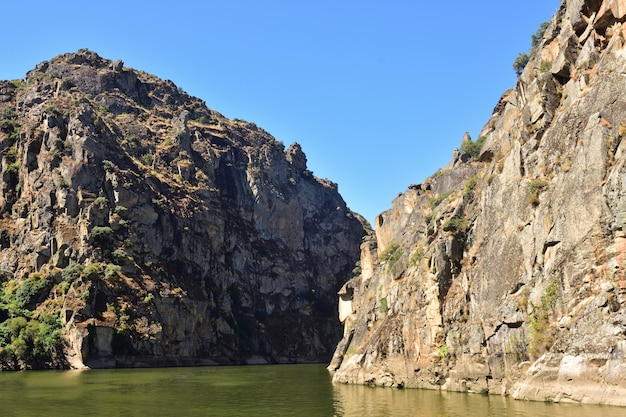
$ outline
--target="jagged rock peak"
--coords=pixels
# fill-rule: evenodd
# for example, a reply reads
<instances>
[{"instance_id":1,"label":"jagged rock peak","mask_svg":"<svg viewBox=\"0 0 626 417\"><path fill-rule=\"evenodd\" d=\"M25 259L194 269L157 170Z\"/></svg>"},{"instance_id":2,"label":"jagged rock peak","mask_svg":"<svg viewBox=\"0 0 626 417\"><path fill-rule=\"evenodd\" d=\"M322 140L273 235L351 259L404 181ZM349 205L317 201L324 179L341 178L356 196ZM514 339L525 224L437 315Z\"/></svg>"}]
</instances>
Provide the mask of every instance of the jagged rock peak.
<instances>
[{"instance_id":1,"label":"jagged rock peak","mask_svg":"<svg viewBox=\"0 0 626 417\"><path fill-rule=\"evenodd\" d=\"M0 365L6 369L91 366L96 367L228 363L259 363L327 360L341 334L341 325L335 321L336 293L354 268L366 222L347 207L332 181L317 178L306 167L306 157L298 143L288 148L254 123L228 119L171 83L82 49L39 64L22 80L0 81L0 330ZM37 339L24 340L17 329L27 325L46 333Z\"/></svg>"}]
</instances>

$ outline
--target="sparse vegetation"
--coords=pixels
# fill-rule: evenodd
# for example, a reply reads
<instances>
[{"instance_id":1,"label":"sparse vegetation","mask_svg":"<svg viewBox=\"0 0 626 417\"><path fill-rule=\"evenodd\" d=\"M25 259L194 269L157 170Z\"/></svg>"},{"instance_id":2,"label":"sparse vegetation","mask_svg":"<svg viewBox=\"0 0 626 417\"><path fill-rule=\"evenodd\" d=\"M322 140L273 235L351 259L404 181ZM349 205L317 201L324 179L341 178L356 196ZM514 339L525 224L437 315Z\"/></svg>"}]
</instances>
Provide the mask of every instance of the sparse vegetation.
<instances>
[{"instance_id":1,"label":"sparse vegetation","mask_svg":"<svg viewBox=\"0 0 626 417\"><path fill-rule=\"evenodd\" d=\"M553 64L549 61L547 61L543 60L540 66L540 72L545 72L549 71L552 65Z\"/></svg>"},{"instance_id":2,"label":"sparse vegetation","mask_svg":"<svg viewBox=\"0 0 626 417\"><path fill-rule=\"evenodd\" d=\"M382 252L379 258L381 262L387 262L387 270L393 269L393 267L403 255L403 251L400 250L400 246L397 242L393 242Z\"/></svg>"},{"instance_id":3,"label":"sparse vegetation","mask_svg":"<svg viewBox=\"0 0 626 417\"><path fill-rule=\"evenodd\" d=\"M528 54L524 52L521 52L516 58L513 63L513 68L517 76L520 76L527 65L530 59Z\"/></svg>"},{"instance_id":4,"label":"sparse vegetation","mask_svg":"<svg viewBox=\"0 0 626 417\"><path fill-rule=\"evenodd\" d=\"M483 145L487 138L486 136L480 136L476 141L464 140L461 144L461 152L470 155L471 159L477 160L480 155Z\"/></svg>"},{"instance_id":5,"label":"sparse vegetation","mask_svg":"<svg viewBox=\"0 0 626 417\"><path fill-rule=\"evenodd\" d=\"M517 333L511 333L505 348L505 353L514 357L517 362L520 362L528 360L528 348L522 334L520 337Z\"/></svg>"},{"instance_id":6,"label":"sparse vegetation","mask_svg":"<svg viewBox=\"0 0 626 417\"><path fill-rule=\"evenodd\" d=\"M432 209L436 208L437 206L447 198L451 196L453 193L451 190L450 192L442 193L435 196L429 198L428 201L431 208Z\"/></svg>"},{"instance_id":7,"label":"sparse vegetation","mask_svg":"<svg viewBox=\"0 0 626 417\"><path fill-rule=\"evenodd\" d=\"M531 36L531 56L534 51L540 44L544 37L546 31L549 26L549 22L542 22L536 32L536 33ZM530 59L530 55L522 51L516 58L513 64L513 68L516 74L516 75L520 76L527 65Z\"/></svg>"},{"instance_id":8,"label":"sparse vegetation","mask_svg":"<svg viewBox=\"0 0 626 417\"><path fill-rule=\"evenodd\" d=\"M540 25L535 34L531 35L531 46L532 50L539 46L545 35L545 33L549 25L549 22L545 21L540 24Z\"/></svg>"},{"instance_id":9,"label":"sparse vegetation","mask_svg":"<svg viewBox=\"0 0 626 417\"><path fill-rule=\"evenodd\" d=\"M412 253L409 261L411 266L414 266L418 264L423 258L425 253L424 249L422 247L418 248Z\"/></svg>"},{"instance_id":10,"label":"sparse vegetation","mask_svg":"<svg viewBox=\"0 0 626 417\"><path fill-rule=\"evenodd\" d=\"M115 169L115 165L109 160L103 160L102 164L105 171L110 172L114 170Z\"/></svg>"},{"instance_id":11,"label":"sparse vegetation","mask_svg":"<svg viewBox=\"0 0 626 417\"><path fill-rule=\"evenodd\" d=\"M7 167L6 173L13 175L18 173L19 169L19 165L20 165L18 161L17 161L10 163Z\"/></svg>"},{"instance_id":12,"label":"sparse vegetation","mask_svg":"<svg viewBox=\"0 0 626 417\"><path fill-rule=\"evenodd\" d=\"M550 347L554 341L554 329L550 326L549 317L555 305L558 298L558 283L556 279L547 286L541 298L541 302L539 306L533 306L533 311L530 317L530 326L531 340L529 346L529 351L534 357L538 357Z\"/></svg>"},{"instance_id":13,"label":"sparse vegetation","mask_svg":"<svg viewBox=\"0 0 626 417\"><path fill-rule=\"evenodd\" d=\"M388 304L387 298L385 297L383 298L381 298L380 301L379 307L378 309L380 313L385 314L387 313L389 309Z\"/></svg>"},{"instance_id":14,"label":"sparse vegetation","mask_svg":"<svg viewBox=\"0 0 626 417\"><path fill-rule=\"evenodd\" d=\"M152 293L148 293L144 298L144 300L143 300L145 304L149 304L153 302L154 298L154 294Z\"/></svg>"},{"instance_id":15,"label":"sparse vegetation","mask_svg":"<svg viewBox=\"0 0 626 417\"><path fill-rule=\"evenodd\" d=\"M119 277L119 273L121 272L121 268L119 265L115 265L115 264L110 263L106 265L104 273L104 279L107 281L116 281Z\"/></svg>"},{"instance_id":16,"label":"sparse vegetation","mask_svg":"<svg viewBox=\"0 0 626 417\"><path fill-rule=\"evenodd\" d=\"M437 352L440 359L444 360L448 359L449 354L449 350L447 344L445 343L438 347L438 352Z\"/></svg>"},{"instance_id":17,"label":"sparse vegetation","mask_svg":"<svg viewBox=\"0 0 626 417\"><path fill-rule=\"evenodd\" d=\"M474 175L468 179L465 184L462 193L464 197L465 198L469 199L473 197L475 188L476 188L478 181L478 175Z\"/></svg>"},{"instance_id":18,"label":"sparse vegetation","mask_svg":"<svg viewBox=\"0 0 626 417\"><path fill-rule=\"evenodd\" d=\"M101 243L108 241L113 235L113 231L110 227L106 226L96 226L91 229L90 236L92 240Z\"/></svg>"},{"instance_id":19,"label":"sparse vegetation","mask_svg":"<svg viewBox=\"0 0 626 417\"><path fill-rule=\"evenodd\" d=\"M443 225L443 230L449 232L455 236L460 236L464 235L467 231L469 227L468 220L464 217L454 217L447 220Z\"/></svg>"},{"instance_id":20,"label":"sparse vegetation","mask_svg":"<svg viewBox=\"0 0 626 417\"><path fill-rule=\"evenodd\" d=\"M154 161L154 155L151 153L148 153L141 155L139 159L142 164L146 166L152 166L152 165Z\"/></svg>"},{"instance_id":21,"label":"sparse vegetation","mask_svg":"<svg viewBox=\"0 0 626 417\"><path fill-rule=\"evenodd\" d=\"M82 264L77 263L73 263L62 269L61 276L64 282L68 282L70 283L75 281L80 278L84 268Z\"/></svg>"},{"instance_id":22,"label":"sparse vegetation","mask_svg":"<svg viewBox=\"0 0 626 417\"><path fill-rule=\"evenodd\" d=\"M196 123L197 122L204 125L210 125L211 123L211 119L208 117L203 115L196 119Z\"/></svg>"},{"instance_id":23,"label":"sparse vegetation","mask_svg":"<svg viewBox=\"0 0 626 417\"><path fill-rule=\"evenodd\" d=\"M540 203L539 194L547 187L548 183L546 180L537 178L530 181L528 185L529 192L528 201L532 206L536 206Z\"/></svg>"},{"instance_id":24,"label":"sparse vegetation","mask_svg":"<svg viewBox=\"0 0 626 417\"><path fill-rule=\"evenodd\" d=\"M106 208L108 205L108 201L106 197L100 196L95 199L93 203L95 207L96 207L102 210Z\"/></svg>"},{"instance_id":25,"label":"sparse vegetation","mask_svg":"<svg viewBox=\"0 0 626 417\"><path fill-rule=\"evenodd\" d=\"M65 90L69 90L70 89L76 85L73 79L69 78L65 78L62 80L61 87L61 88Z\"/></svg>"},{"instance_id":26,"label":"sparse vegetation","mask_svg":"<svg viewBox=\"0 0 626 417\"><path fill-rule=\"evenodd\" d=\"M57 180L57 184L58 188L63 189L65 189L69 187L69 185L67 181L62 175L58 175Z\"/></svg>"}]
</instances>

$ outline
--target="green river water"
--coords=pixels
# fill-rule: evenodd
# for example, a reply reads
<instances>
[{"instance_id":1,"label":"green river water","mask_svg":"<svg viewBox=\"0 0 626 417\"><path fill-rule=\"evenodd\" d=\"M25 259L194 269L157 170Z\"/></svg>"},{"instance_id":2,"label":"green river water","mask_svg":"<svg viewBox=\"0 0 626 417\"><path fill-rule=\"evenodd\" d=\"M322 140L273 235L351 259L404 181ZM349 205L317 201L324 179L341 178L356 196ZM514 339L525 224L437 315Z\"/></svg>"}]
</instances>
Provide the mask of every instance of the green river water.
<instances>
[{"instance_id":1,"label":"green river water","mask_svg":"<svg viewBox=\"0 0 626 417\"><path fill-rule=\"evenodd\" d=\"M377 388L331 384L331 377L323 365L281 365L271 366L133 369L74 371L0 372L0 416L39 417L108 416L217 416L221 417L240 416L250 417L255 416L342 416L367 417L371 416L478 417L522 416L543 417L609 417L626 416L625 408L540 403L517 401L499 396L451 393L423 390Z\"/></svg>"}]
</instances>

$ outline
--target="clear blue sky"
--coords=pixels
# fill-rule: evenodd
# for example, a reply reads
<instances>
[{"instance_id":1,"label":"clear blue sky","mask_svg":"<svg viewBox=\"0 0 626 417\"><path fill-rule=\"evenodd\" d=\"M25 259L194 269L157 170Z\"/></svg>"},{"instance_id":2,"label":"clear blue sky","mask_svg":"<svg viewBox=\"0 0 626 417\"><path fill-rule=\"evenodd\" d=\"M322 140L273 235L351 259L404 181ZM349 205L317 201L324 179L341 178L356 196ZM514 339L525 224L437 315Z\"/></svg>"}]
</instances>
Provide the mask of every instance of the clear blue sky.
<instances>
[{"instance_id":1,"label":"clear blue sky","mask_svg":"<svg viewBox=\"0 0 626 417\"><path fill-rule=\"evenodd\" d=\"M420 1L416 0L293 0L119 1L7 1L2 4L3 43L0 56L0 79L18 79L40 62L65 52L88 48L109 59L122 59L127 65L170 80L226 116L254 122L288 146L295 141L301 144L314 174L335 181L348 206L372 221L377 214L391 207L391 201L410 184L420 182L450 161L452 150L459 145L466 130L475 140L502 93L516 83L511 65L518 53L529 49L531 37L542 21L549 20L560 4L559 0Z\"/></svg>"}]
</instances>

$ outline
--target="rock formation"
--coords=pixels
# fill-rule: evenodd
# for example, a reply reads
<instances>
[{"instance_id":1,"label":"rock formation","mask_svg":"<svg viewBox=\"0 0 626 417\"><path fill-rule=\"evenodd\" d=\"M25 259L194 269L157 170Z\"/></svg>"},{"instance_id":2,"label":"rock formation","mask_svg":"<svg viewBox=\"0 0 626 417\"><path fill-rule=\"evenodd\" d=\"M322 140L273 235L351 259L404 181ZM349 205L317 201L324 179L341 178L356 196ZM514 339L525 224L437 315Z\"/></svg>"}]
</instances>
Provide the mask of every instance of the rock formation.
<instances>
[{"instance_id":1,"label":"rock formation","mask_svg":"<svg viewBox=\"0 0 626 417\"><path fill-rule=\"evenodd\" d=\"M86 49L39 64L21 80L0 82L0 149L2 156L0 183L0 361L5 369L70 366L131 366L222 363L275 363L328 360L343 330L335 317L337 293L358 258L364 220L347 208L334 183L315 177L307 168L306 158L298 143L286 148L258 126L239 120L229 120L169 82L123 66L122 61L109 61Z\"/></svg>"},{"instance_id":2,"label":"rock formation","mask_svg":"<svg viewBox=\"0 0 626 417\"><path fill-rule=\"evenodd\" d=\"M330 367L337 382L510 394L521 399L626 405L626 140L626 15L626 0L567 0L562 3L514 88L504 94L476 142L466 140L454 161L421 184L413 186L393 201L393 207L376 218L376 237L362 242L360 272L340 290L340 309L345 331Z\"/></svg>"}]
</instances>

